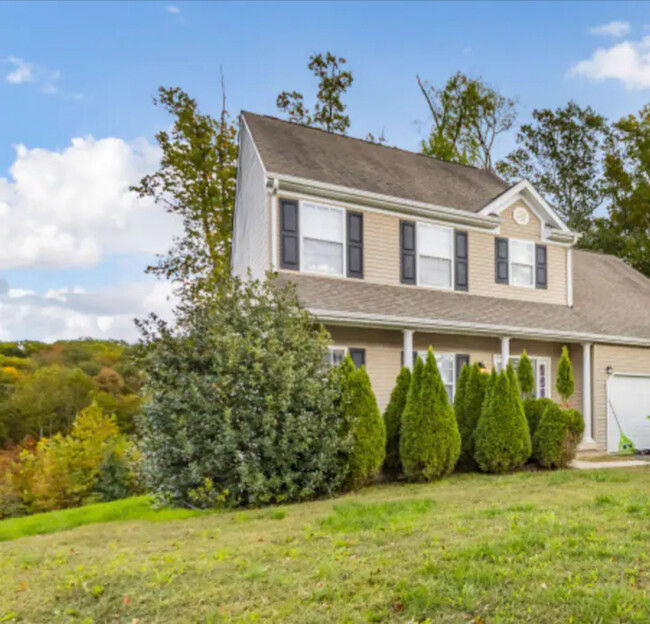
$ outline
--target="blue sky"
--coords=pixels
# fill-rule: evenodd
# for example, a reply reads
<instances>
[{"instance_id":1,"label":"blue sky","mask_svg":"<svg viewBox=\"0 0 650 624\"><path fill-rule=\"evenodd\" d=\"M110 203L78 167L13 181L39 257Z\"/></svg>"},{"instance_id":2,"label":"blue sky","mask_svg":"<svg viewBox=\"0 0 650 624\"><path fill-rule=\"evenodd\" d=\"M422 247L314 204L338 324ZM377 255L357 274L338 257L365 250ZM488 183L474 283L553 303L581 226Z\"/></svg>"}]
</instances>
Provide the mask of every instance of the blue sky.
<instances>
[{"instance_id":1,"label":"blue sky","mask_svg":"<svg viewBox=\"0 0 650 624\"><path fill-rule=\"evenodd\" d=\"M159 215L160 209L129 197L125 186L156 166L153 135L170 122L150 101L159 85L179 85L196 97L204 110L217 113L220 100L219 66L225 70L229 109L276 114L275 98L282 89L300 89L310 102L316 86L305 65L311 52L329 50L348 59L355 81L346 99L352 121L351 135L384 132L389 144L415 150L428 125L427 111L414 79L417 74L440 86L456 69L483 78L503 93L517 99L522 122L535 107L555 107L574 99L614 119L637 110L650 100L650 38L650 4L614 2L394 3L296 3L118 2L24 3L0 2L0 219L6 220L0 235L0 339L33 337L46 339L90 335L134 338L131 319L151 307L162 311L168 288L144 276L143 269L156 251L163 251L178 224ZM504 155L514 142L512 135L501 140L496 155Z\"/></svg>"}]
</instances>

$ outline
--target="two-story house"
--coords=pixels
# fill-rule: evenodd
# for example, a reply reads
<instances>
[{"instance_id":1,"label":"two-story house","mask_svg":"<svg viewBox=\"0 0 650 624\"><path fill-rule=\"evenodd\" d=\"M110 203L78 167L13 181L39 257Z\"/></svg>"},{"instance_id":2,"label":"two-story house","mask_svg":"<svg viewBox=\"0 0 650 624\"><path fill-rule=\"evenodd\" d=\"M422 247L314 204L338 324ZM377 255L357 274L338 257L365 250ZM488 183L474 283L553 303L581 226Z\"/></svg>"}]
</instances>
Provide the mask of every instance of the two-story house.
<instances>
[{"instance_id":1,"label":"two-story house","mask_svg":"<svg viewBox=\"0 0 650 624\"><path fill-rule=\"evenodd\" d=\"M328 328L334 340L329 357L337 363L348 351L357 365L366 365L380 406L385 407L402 363L408 366L431 345L451 399L462 363L479 361L488 371L527 351L534 366L537 396L554 398L557 367L563 344L569 348L577 386L570 404L585 414L585 449L617 450L620 426L639 448L650 447L650 322L650 281L615 257L573 249L579 236L565 225L556 212L526 180L511 186L490 172L254 114L242 112L232 266L235 274L261 277L269 269L296 284L302 304Z\"/></svg>"}]
</instances>

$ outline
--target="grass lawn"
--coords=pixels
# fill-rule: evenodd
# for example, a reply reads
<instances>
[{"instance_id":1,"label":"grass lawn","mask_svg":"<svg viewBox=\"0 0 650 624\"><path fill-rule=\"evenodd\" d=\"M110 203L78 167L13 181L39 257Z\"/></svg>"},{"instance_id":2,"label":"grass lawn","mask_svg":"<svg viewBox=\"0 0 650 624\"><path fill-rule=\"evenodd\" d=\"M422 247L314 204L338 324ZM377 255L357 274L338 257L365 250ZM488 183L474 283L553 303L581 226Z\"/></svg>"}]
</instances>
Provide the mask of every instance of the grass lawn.
<instances>
[{"instance_id":1,"label":"grass lawn","mask_svg":"<svg viewBox=\"0 0 650 624\"><path fill-rule=\"evenodd\" d=\"M89 525L48 535L37 535L0 543L0 622L145 624L154 623L280 622L290 624L379 622L394 623L604 623L650 622L650 470L643 467L585 471L523 473L502 477L462 474L432 485L381 485L339 499L260 510L211 514L154 522L129 520Z\"/></svg>"}]
</instances>

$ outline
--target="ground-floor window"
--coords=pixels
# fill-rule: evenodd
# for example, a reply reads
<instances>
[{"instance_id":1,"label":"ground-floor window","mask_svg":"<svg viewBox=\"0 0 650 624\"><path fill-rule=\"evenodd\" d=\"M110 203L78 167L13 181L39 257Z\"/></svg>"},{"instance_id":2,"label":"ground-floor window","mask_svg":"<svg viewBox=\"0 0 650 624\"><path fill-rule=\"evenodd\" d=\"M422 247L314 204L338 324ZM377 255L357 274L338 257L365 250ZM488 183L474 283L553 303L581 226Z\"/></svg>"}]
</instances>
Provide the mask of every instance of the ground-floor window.
<instances>
[{"instance_id":1,"label":"ground-floor window","mask_svg":"<svg viewBox=\"0 0 650 624\"><path fill-rule=\"evenodd\" d=\"M328 346L327 362L333 366L339 365L343 360L347 354L349 354L357 369L366 364L365 349L363 348L336 346Z\"/></svg>"},{"instance_id":2,"label":"ground-floor window","mask_svg":"<svg viewBox=\"0 0 650 624\"><path fill-rule=\"evenodd\" d=\"M434 353L435 359L444 385L450 401L453 402L456 382L456 353ZM415 355L423 359L426 359L427 351L416 351Z\"/></svg>"},{"instance_id":3,"label":"ground-floor window","mask_svg":"<svg viewBox=\"0 0 650 624\"><path fill-rule=\"evenodd\" d=\"M550 394L550 389L549 382L551 375L551 367L550 358L544 357L529 356L533 370L535 387L533 391L536 398L548 398ZM494 364L499 372L502 367L502 360L501 355L494 355ZM519 367L520 356L511 356L511 361L515 370Z\"/></svg>"},{"instance_id":4,"label":"ground-floor window","mask_svg":"<svg viewBox=\"0 0 650 624\"><path fill-rule=\"evenodd\" d=\"M340 364L343 360L347 352L347 347L342 347L330 346L328 349L327 360L332 366L336 366Z\"/></svg>"}]
</instances>

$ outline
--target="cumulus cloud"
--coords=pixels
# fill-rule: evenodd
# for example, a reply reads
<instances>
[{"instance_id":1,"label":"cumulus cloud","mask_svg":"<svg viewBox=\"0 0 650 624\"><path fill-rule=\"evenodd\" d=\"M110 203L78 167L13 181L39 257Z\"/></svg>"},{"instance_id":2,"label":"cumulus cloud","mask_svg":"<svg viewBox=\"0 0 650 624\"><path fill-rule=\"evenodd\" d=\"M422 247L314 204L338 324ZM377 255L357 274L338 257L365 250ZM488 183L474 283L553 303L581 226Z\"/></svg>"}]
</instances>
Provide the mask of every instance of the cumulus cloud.
<instances>
[{"instance_id":1,"label":"cumulus cloud","mask_svg":"<svg viewBox=\"0 0 650 624\"><path fill-rule=\"evenodd\" d=\"M139 337L134 322L134 318L143 317L153 312L164 318L170 318L173 304L171 287L169 283L149 281L140 283L103 288L90 293L78 287L53 290L40 294L30 290L12 289L0 295L0 340L10 340L31 339L51 342L56 340L89 337L104 339L123 339L134 342Z\"/></svg>"},{"instance_id":2,"label":"cumulus cloud","mask_svg":"<svg viewBox=\"0 0 650 624\"><path fill-rule=\"evenodd\" d=\"M617 80L630 90L638 90L650 88L650 36L646 36L639 41L624 41L607 48L600 48L596 50L590 59L581 61L572 67L568 73L569 77L580 76L596 82L601 82L605 80Z\"/></svg>"},{"instance_id":3,"label":"cumulus cloud","mask_svg":"<svg viewBox=\"0 0 650 624\"><path fill-rule=\"evenodd\" d=\"M33 65L20 58L14 57L9 57L7 62L15 68L6 75L6 79L9 83L16 84L34 81Z\"/></svg>"},{"instance_id":4,"label":"cumulus cloud","mask_svg":"<svg viewBox=\"0 0 650 624\"><path fill-rule=\"evenodd\" d=\"M146 198L142 200L128 188L157 167L160 156L158 148L143 139L128 142L117 138L97 139L87 137L73 139L70 145L62 150L30 149L23 145L16 146L16 158L9 170L9 178L0 178L0 268L47 268L92 267L110 255L131 253L152 254L161 253L169 248L174 234L180 232L180 221Z\"/></svg>"},{"instance_id":5,"label":"cumulus cloud","mask_svg":"<svg viewBox=\"0 0 650 624\"><path fill-rule=\"evenodd\" d=\"M630 30L630 25L628 22L620 21L614 21L601 25L588 29L590 34L600 36L608 36L618 38L627 35Z\"/></svg>"}]
</instances>

